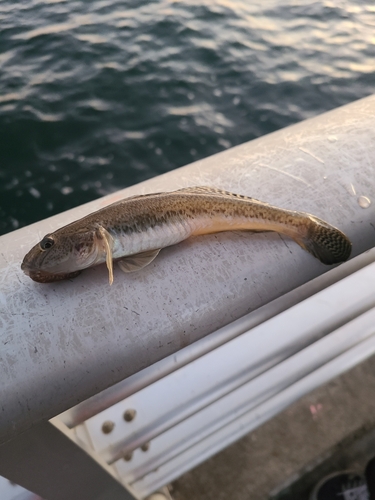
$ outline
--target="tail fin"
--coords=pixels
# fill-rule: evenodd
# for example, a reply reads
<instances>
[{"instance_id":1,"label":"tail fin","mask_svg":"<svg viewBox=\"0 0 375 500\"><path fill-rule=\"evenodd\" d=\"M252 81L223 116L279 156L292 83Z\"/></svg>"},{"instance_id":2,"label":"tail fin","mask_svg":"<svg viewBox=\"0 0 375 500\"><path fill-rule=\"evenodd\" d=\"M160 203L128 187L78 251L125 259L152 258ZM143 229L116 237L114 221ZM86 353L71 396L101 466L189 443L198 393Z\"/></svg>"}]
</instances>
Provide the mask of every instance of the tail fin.
<instances>
[{"instance_id":1,"label":"tail fin","mask_svg":"<svg viewBox=\"0 0 375 500\"><path fill-rule=\"evenodd\" d=\"M351 253L352 244L346 235L342 232L319 218L309 215L311 223L306 235L303 237L294 237L295 241L302 247L323 263L327 265L335 264L343 262L347 260Z\"/></svg>"}]
</instances>

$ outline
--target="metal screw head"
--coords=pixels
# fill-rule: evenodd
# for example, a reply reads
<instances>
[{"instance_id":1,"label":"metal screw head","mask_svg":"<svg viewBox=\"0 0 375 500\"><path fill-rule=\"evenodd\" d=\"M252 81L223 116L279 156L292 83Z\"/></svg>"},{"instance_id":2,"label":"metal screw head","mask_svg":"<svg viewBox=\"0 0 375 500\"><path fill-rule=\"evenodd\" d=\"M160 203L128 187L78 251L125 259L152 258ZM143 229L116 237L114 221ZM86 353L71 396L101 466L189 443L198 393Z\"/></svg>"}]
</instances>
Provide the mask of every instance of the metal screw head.
<instances>
[{"instance_id":1,"label":"metal screw head","mask_svg":"<svg viewBox=\"0 0 375 500\"><path fill-rule=\"evenodd\" d=\"M148 451L150 447L150 443L148 442L144 443L141 447L141 449L143 452L147 452Z\"/></svg>"},{"instance_id":2,"label":"metal screw head","mask_svg":"<svg viewBox=\"0 0 375 500\"><path fill-rule=\"evenodd\" d=\"M123 457L124 460L126 461L130 461L132 459L133 453L134 452L130 452L126 454Z\"/></svg>"},{"instance_id":3,"label":"metal screw head","mask_svg":"<svg viewBox=\"0 0 375 500\"><path fill-rule=\"evenodd\" d=\"M132 409L129 409L125 411L123 417L126 422L130 422L135 418L136 414L136 410Z\"/></svg>"},{"instance_id":4,"label":"metal screw head","mask_svg":"<svg viewBox=\"0 0 375 500\"><path fill-rule=\"evenodd\" d=\"M102 432L105 434L109 434L113 430L115 425L114 422L110 421L105 421L102 425Z\"/></svg>"}]
</instances>

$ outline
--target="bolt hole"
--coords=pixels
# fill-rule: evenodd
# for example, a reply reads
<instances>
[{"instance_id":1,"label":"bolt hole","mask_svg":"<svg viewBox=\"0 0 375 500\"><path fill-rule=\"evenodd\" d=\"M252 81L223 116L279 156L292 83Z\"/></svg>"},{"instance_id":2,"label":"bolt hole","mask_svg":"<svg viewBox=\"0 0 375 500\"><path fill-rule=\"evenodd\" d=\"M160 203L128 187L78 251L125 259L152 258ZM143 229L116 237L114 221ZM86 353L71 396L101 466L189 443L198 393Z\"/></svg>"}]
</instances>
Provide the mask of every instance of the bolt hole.
<instances>
[{"instance_id":1,"label":"bolt hole","mask_svg":"<svg viewBox=\"0 0 375 500\"><path fill-rule=\"evenodd\" d=\"M123 457L124 460L128 462L131 461L131 460L133 456L133 452L128 452L130 453L125 454Z\"/></svg>"},{"instance_id":2,"label":"bolt hole","mask_svg":"<svg viewBox=\"0 0 375 500\"><path fill-rule=\"evenodd\" d=\"M150 443L148 442L144 443L141 447L141 449L143 452L147 452L148 451L150 447Z\"/></svg>"},{"instance_id":3,"label":"bolt hole","mask_svg":"<svg viewBox=\"0 0 375 500\"><path fill-rule=\"evenodd\" d=\"M132 409L129 409L125 411L123 417L126 422L130 422L135 418L136 414L136 410Z\"/></svg>"},{"instance_id":4,"label":"bolt hole","mask_svg":"<svg viewBox=\"0 0 375 500\"><path fill-rule=\"evenodd\" d=\"M114 422L110 421L105 421L102 425L102 431L104 434L108 434L111 433L114 428L115 425Z\"/></svg>"}]
</instances>

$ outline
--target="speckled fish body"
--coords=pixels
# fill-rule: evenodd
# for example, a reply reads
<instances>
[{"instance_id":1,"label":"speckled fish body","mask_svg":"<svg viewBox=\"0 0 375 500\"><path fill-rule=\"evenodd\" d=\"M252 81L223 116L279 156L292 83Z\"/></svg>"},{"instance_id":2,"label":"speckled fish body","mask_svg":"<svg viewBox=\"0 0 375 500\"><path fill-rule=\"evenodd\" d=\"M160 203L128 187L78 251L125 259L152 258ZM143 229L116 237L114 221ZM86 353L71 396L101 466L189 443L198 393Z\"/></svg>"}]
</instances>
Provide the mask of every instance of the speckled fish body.
<instances>
[{"instance_id":1,"label":"speckled fish body","mask_svg":"<svg viewBox=\"0 0 375 500\"><path fill-rule=\"evenodd\" d=\"M184 188L178 191L136 196L119 201L49 234L25 256L21 267L34 281L47 282L74 277L83 269L106 262L109 270L110 284L113 280L112 261L117 260L123 272L130 272L143 268L156 257L160 249L180 242L191 236L234 230L267 231L275 231L288 236L295 240L300 246L326 264L333 264L345 261L349 257L351 250L351 243L342 232L324 221L310 214L281 209L251 198L208 187Z\"/></svg>"}]
</instances>

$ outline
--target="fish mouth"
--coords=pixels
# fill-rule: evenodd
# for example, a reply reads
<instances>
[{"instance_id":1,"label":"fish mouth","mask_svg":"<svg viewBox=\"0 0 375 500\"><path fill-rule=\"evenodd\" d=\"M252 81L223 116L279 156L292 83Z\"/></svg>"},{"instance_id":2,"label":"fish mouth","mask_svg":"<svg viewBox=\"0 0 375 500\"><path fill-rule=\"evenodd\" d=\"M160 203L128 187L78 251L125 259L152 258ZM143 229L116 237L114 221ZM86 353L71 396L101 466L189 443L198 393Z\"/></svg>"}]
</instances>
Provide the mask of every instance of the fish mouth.
<instances>
[{"instance_id":1,"label":"fish mouth","mask_svg":"<svg viewBox=\"0 0 375 500\"><path fill-rule=\"evenodd\" d=\"M29 266L28 268L27 263L26 265L24 260L21 265L21 270L27 275L29 275Z\"/></svg>"},{"instance_id":2,"label":"fish mouth","mask_svg":"<svg viewBox=\"0 0 375 500\"><path fill-rule=\"evenodd\" d=\"M79 275L82 271L76 271L68 273L51 273L37 269L32 269L28 267L25 263L21 263L21 268L26 275L30 277L34 281L40 283L48 283L60 281L73 278Z\"/></svg>"}]
</instances>

